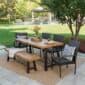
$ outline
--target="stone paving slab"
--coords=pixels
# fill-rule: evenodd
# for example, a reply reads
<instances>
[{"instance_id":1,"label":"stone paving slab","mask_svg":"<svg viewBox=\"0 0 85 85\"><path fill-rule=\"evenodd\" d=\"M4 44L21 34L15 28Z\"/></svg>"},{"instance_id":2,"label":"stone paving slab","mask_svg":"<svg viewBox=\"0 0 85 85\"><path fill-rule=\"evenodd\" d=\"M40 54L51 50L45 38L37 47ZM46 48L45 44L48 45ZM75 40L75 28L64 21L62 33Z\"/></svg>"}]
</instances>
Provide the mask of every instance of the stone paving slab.
<instances>
[{"instance_id":1,"label":"stone paving slab","mask_svg":"<svg viewBox=\"0 0 85 85\"><path fill-rule=\"evenodd\" d=\"M23 76L19 75L18 74L8 70L1 67L0 68L0 85L44 85L40 83L39 82L28 78Z\"/></svg>"},{"instance_id":2,"label":"stone paving slab","mask_svg":"<svg viewBox=\"0 0 85 85\"><path fill-rule=\"evenodd\" d=\"M76 75L72 74L69 75L63 78L59 81L60 82L55 85L85 85L85 63L84 63L81 65L80 66L77 70L77 71Z\"/></svg>"},{"instance_id":3,"label":"stone paving slab","mask_svg":"<svg viewBox=\"0 0 85 85\"><path fill-rule=\"evenodd\" d=\"M0 57L7 57L7 53L8 54L6 50L2 49L1 51L0 49Z\"/></svg>"}]
</instances>

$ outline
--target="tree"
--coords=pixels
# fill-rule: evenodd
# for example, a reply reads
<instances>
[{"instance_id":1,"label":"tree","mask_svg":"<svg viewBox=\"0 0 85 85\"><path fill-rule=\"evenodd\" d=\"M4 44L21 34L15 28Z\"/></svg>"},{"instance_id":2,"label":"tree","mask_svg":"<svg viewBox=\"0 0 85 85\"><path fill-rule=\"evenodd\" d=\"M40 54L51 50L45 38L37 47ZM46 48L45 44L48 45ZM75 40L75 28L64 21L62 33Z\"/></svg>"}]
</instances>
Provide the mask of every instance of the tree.
<instances>
[{"instance_id":1,"label":"tree","mask_svg":"<svg viewBox=\"0 0 85 85\"><path fill-rule=\"evenodd\" d=\"M14 13L14 9L16 0L11 0L13 1L9 0L0 0L0 18L6 17L4 18L8 17L7 18L10 24L10 21L14 16L13 17Z\"/></svg>"},{"instance_id":2,"label":"tree","mask_svg":"<svg viewBox=\"0 0 85 85\"><path fill-rule=\"evenodd\" d=\"M29 16L31 17L31 10L37 7L38 5L39 7L39 0L0 0L0 18L3 19L3 17L8 20L9 24L11 20L16 20L16 18L20 18L24 21L25 16L26 17L30 17Z\"/></svg>"},{"instance_id":3,"label":"tree","mask_svg":"<svg viewBox=\"0 0 85 85\"><path fill-rule=\"evenodd\" d=\"M31 0L15 0L17 1L15 7L16 11L16 15L18 16L18 18L30 17L29 16L31 17L31 13L32 9L37 8L35 7L40 6L38 4Z\"/></svg>"},{"instance_id":4,"label":"tree","mask_svg":"<svg viewBox=\"0 0 85 85\"><path fill-rule=\"evenodd\" d=\"M85 0L41 0L42 5L43 5L47 6L50 11L53 12L56 18L63 23L67 23L71 32L72 36L72 37L77 38L78 38L79 32L84 23L83 22L83 21L85 17ZM75 32L73 29L74 25L75 27Z\"/></svg>"},{"instance_id":5,"label":"tree","mask_svg":"<svg viewBox=\"0 0 85 85\"><path fill-rule=\"evenodd\" d=\"M20 18L22 18L28 14L27 7L26 8L27 2L28 1L22 0L17 0L16 5L15 4L16 15Z\"/></svg>"}]
</instances>

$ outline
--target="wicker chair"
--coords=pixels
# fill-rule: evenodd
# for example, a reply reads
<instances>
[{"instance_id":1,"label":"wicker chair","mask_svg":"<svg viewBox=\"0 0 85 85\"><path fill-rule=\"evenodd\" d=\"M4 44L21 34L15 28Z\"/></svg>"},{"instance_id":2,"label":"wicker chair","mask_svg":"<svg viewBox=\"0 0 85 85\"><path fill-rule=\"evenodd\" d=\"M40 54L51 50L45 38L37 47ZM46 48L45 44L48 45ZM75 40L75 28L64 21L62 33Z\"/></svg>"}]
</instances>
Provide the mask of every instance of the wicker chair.
<instances>
[{"instance_id":1,"label":"wicker chair","mask_svg":"<svg viewBox=\"0 0 85 85\"><path fill-rule=\"evenodd\" d=\"M59 57L55 58L56 57L52 57L52 63L51 64L53 68L53 63L54 63L59 66L60 77L61 79L61 66L65 65L74 64L75 66L74 75L76 72L76 63L77 55L79 47L79 42L75 40L71 40L69 43L69 47L70 45L72 49L73 48L75 47L74 52L73 50L73 55L63 55ZM71 60L66 57L70 57L68 56L72 56L72 59Z\"/></svg>"},{"instance_id":2,"label":"wicker chair","mask_svg":"<svg viewBox=\"0 0 85 85\"><path fill-rule=\"evenodd\" d=\"M17 42L16 38L17 39L18 38L27 39L28 38L28 34L25 32L18 33L18 31L15 35L14 47L20 47L18 48L22 47L26 47L26 45L21 44L23 43Z\"/></svg>"},{"instance_id":3,"label":"wicker chair","mask_svg":"<svg viewBox=\"0 0 85 85\"><path fill-rule=\"evenodd\" d=\"M48 52L51 53L51 56L54 56L54 53L57 53L58 58L60 56L59 53L60 51L62 54L62 51L64 47L64 45L62 46L56 47L48 49ZM56 41L63 42L64 44L64 36L55 34L53 36L53 40Z\"/></svg>"}]
</instances>

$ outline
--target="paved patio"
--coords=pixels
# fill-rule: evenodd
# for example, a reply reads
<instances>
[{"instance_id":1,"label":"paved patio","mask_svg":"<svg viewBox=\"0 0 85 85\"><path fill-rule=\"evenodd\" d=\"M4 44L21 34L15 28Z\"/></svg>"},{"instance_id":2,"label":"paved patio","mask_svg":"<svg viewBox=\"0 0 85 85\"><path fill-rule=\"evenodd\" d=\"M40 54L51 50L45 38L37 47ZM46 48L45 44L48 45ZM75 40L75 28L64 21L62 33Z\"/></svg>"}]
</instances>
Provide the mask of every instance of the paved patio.
<instances>
[{"instance_id":1,"label":"paved patio","mask_svg":"<svg viewBox=\"0 0 85 85\"><path fill-rule=\"evenodd\" d=\"M76 75L72 74L69 75L59 81L56 85L85 85L85 63L81 65L77 70L77 71Z\"/></svg>"},{"instance_id":2,"label":"paved patio","mask_svg":"<svg viewBox=\"0 0 85 85\"><path fill-rule=\"evenodd\" d=\"M13 61L7 62L6 59L7 55L6 57L7 53L3 50L1 50L0 53L0 85L85 85L85 54L81 54L81 53L78 54L77 69L77 73L75 76L73 73L73 69L74 71L73 66L74 68L73 64L71 67L70 65L68 69L64 67L64 68L61 69L65 71L62 72L62 77L60 80L57 66L55 67L53 68L55 69L48 69L48 70L46 73L43 69L43 67L41 63L39 61L38 66L38 71L36 71L36 72L32 70L29 75L28 73L27 75L25 68L26 70L25 66L15 61Z\"/></svg>"},{"instance_id":3,"label":"paved patio","mask_svg":"<svg viewBox=\"0 0 85 85\"><path fill-rule=\"evenodd\" d=\"M10 71L1 67L0 68L0 85L44 85L42 84L41 84L35 80L30 79L26 77L18 75L17 73Z\"/></svg>"}]
</instances>

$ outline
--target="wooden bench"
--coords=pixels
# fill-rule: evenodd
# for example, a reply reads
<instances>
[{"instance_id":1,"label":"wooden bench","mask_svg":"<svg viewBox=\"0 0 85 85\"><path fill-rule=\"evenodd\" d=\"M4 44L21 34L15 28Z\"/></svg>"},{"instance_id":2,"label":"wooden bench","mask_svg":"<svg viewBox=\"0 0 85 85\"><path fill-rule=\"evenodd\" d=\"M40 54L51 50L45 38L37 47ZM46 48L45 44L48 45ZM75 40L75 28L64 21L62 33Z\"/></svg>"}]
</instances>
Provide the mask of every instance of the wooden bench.
<instances>
[{"instance_id":1,"label":"wooden bench","mask_svg":"<svg viewBox=\"0 0 85 85\"><path fill-rule=\"evenodd\" d=\"M23 51L19 52L18 51L15 55L15 57L19 57L26 61L27 65L27 70L26 70L28 74L30 71L30 64L32 61L33 65L33 68L36 72L37 68L36 65L36 61L40 60L40 56L39 56L35 54L28 53Z\"/></svg>"}]
</instances>

